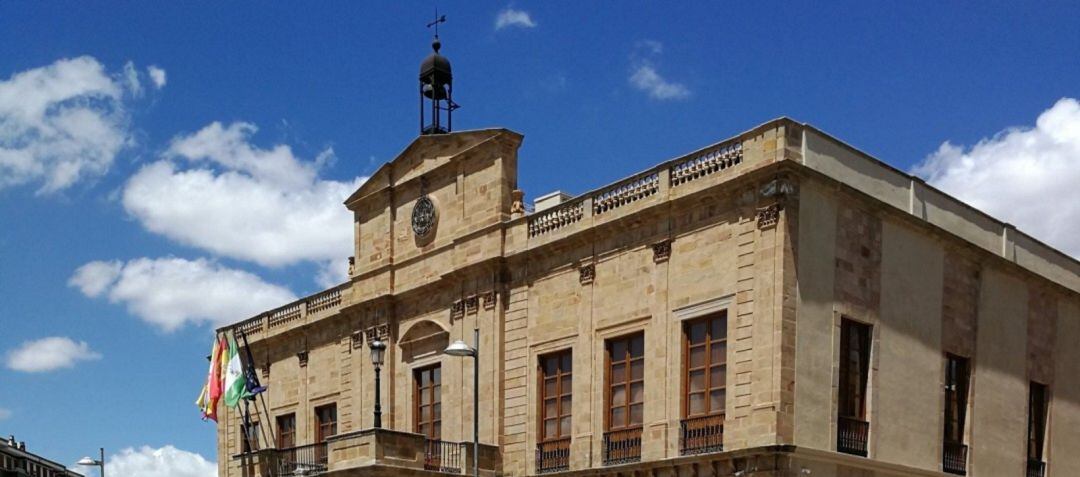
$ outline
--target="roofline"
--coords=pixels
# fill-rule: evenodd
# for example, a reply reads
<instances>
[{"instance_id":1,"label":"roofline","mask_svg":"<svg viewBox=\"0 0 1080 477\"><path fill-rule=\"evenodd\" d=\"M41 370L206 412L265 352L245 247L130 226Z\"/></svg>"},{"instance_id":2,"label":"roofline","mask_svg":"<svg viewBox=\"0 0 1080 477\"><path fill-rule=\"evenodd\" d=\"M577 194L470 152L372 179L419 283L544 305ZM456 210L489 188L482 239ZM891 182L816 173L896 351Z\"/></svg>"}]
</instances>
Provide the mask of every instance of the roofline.
<instances>
[{"instance_id":1,"label":"roofline","mask_svg":"<svg viewBox=\"0 0 1080 477\"><path fill-rule=\"evenodd\" d=\"M1044 247L1048 250L1080 267L1080 260L1048 244L1008 222L1003 221L980 209L929 183L925 179L900 169L860 149L809 123L802 122L798 124L807 129L817 133L821 136L862 156L873 161L877 164L886 168L939 194L969 210L1005 228L1009 228L1028 239ZM970 243L971 242L958 236L960 239ZM779 121L786 118L781 118L773 121Z\"/></svg>"}]
</instances>

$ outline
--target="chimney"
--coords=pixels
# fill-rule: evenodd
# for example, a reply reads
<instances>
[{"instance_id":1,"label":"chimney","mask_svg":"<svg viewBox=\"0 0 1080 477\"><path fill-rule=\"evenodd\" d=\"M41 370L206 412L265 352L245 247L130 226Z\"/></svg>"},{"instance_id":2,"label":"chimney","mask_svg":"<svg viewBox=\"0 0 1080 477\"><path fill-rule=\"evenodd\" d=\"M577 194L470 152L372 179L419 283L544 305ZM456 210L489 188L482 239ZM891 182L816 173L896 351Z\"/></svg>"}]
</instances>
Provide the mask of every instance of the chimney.
<instances>
[{"instance_id":1,"label":"chimney","mask_svg":"<svg viewBox=\"0 0 1080 477\"><path fill-rule=\"evenodd\" d=\"M558 205L572 198L572 196L561 191L555 191L538 197L534 200L534 212L540 212L544 210Z\"/></svg>"},{"instance_id":2,"label":"chimney","mask_svg":"<svg viewBox=\"0 0 1080 477\"><path fill-rule=\"evenodd\" d=\"M25 441L21 441L18 445L18 449L22 451L25 451L26 449Z\"/></svg>"}]
</instances>

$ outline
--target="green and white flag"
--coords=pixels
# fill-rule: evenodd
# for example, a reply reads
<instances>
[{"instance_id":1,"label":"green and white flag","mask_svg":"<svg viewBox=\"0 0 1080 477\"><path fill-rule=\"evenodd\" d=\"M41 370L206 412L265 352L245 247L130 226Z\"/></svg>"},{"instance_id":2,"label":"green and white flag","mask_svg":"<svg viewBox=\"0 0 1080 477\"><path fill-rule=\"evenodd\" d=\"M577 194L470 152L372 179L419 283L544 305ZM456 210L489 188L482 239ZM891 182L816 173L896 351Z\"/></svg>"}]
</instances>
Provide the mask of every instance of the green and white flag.
<instances>
[{"instance_id":1,"label":"green and white flag","mask_svg":"<svg viewBox=\"0 0 1080 477\"><path fill-rule=\"evenodd\" d=\"M228 341L228 347L226 351L227 365L224 383L225 392L224 399L226 406L232 407L236 407L245 394L245 382L243 368L237 344L234 335L230 333L227 337Z\"/></svg>"}]
</instances>

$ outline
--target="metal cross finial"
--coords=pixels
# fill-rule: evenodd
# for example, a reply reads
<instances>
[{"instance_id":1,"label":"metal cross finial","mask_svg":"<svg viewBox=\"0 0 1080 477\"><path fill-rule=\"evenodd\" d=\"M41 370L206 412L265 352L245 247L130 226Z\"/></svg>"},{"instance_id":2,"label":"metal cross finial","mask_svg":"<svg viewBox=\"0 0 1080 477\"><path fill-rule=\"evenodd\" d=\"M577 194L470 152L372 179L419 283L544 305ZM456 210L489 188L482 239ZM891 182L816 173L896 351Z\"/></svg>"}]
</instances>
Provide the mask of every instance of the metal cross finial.
<instances>
[{"instance_id":1,"label":"metal cross finial","mask_svg":"<svg viewBox=\"0 0 1080 477\"><path fill-rule=\"evenodd\" d=\"M434 26L435 30L435 36L438 37L438 23L446 23L446 15L439 16L438 12L436 7L435 16L437 17L434 21L427 24L427 28L430 28Z\"/></svg>"}]
</instances>

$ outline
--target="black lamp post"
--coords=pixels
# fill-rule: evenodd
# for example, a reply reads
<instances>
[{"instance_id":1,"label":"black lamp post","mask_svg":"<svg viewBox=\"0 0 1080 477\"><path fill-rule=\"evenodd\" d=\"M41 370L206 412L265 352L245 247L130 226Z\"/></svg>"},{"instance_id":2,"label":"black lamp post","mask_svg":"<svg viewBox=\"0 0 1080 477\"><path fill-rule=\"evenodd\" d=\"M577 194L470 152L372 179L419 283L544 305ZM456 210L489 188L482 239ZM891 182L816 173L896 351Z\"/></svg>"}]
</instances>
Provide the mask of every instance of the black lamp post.
<instances>
[{"instance_id":1,"label":"black lamp post","mask_svg":"<svg viewBox=\"0 0 1080 477\"><path fill-rule=\"evenodd\" d=\"M462 340L458 340L448 346L444 352L448 355L458 357L471 357L473 360L473 375L474 379L473 400L473 410L474 414L473 431L473 475L479 477L479 410L478 406L479 396L479 364L478 360L479 346L479 329L474 327L474 344L471 348Z\"/></svg>"},{"instance_id":2,"label":"black lamp post","mask_svg":"<svg viewBox=\"0 0 1080 477\"><path fill-rule=\"evenodd\" d=\"M369 343L371 358L375 373L375 393L374 416L374 428L382 428L381 417L381 396L380 373L384 360L386 344L377 338Z\"/></svg>"}]
</instances>

